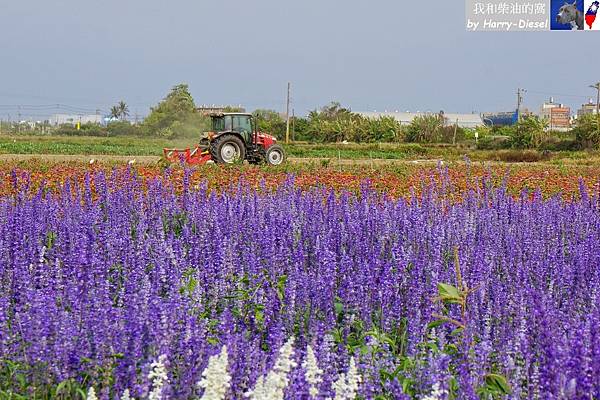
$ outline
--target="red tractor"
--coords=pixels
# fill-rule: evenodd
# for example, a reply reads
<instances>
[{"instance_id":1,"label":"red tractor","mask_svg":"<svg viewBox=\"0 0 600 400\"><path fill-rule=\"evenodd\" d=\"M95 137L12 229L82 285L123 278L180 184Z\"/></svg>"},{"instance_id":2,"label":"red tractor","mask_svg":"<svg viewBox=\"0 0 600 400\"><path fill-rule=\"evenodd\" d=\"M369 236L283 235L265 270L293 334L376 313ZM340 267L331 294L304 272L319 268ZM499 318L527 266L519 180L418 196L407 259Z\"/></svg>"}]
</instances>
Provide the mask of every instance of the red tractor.
<instances>
[{"instance_id":1,"label":"red tractor","mask_svg":"<svg viewBox=\"0 0 600 400\"><path fill-rule=\"evenodd\" d=\"M242 113L221 113L211 115L212 131L208 132L193 149L163 149L165 158L172 162L185 162L192 165L204 164L210 161L217 163L223 163L227 164L246 160L250 163L255 164L266 163L270 165L280 165L285 161L286 157L283 147L276 143L276 137L258 131L256 121L252 114Z\"/></svg>"}]
</instances>

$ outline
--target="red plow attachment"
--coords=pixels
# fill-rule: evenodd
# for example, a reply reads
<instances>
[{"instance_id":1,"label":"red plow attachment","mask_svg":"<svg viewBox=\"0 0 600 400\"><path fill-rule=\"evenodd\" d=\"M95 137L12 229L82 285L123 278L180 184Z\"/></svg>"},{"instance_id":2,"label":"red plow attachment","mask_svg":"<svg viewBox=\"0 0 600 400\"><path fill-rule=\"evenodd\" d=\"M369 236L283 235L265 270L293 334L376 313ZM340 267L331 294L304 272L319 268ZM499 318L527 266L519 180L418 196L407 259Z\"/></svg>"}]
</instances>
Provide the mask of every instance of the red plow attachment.
<instances>
[{"instance_id":1,"label":"red plow attachment","mask_svg":"<svg viewBox=\"0 0 600 400\"><path fill-rule=\"evenodd\" d=\"M170 162L181 163L185 163L191 165L197 165L204 164L211 160L211 155L208 149L197 146L192 149L188 148L184 149L174 149L164 148L163 150L164 158Z\"/></svg>"}]
</instances>

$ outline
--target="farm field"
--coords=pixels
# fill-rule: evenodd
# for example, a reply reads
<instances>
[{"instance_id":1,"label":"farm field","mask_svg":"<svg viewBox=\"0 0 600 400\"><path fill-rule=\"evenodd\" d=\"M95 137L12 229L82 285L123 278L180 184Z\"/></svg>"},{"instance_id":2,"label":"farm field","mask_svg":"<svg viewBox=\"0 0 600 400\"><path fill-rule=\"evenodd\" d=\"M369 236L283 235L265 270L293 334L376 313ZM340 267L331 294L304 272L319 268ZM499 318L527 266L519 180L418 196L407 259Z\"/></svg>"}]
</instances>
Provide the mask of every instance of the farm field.
<instances>
[{"instance_id":1,"label":"farm field","mask_svg":"<svg viewBox=\"0 0 600 400\"><path fill-rule=\"evenodd\" d=\"M405 160L440 159L451 161L461 160L467 155L472 161L531 162L541 161L553 163L600 163L600 155L594 151L566 152L554 152L548 155L535 151L509 150L492 151L488 150L474 150L469 147L455 147L447 145L426 145L410 143L348 144L315 144L299 143L284 145L289 157L294 159L389 160ZM68 155L145 156L161 157L163 148L182 148L194 146L196 139L177 139L173 140L152 138L126 137L54 136L12 136L0 135L0 156L21 154L38 155Z\"/></svg>"},{"instance_id":2,"label":"farm field","mask_svg":"<svg viewBox=\"0 0 600 400\"><path fill-rule=\"evenodd\" d=\"M447 399L598 398L600 394L600 260L596 250L600 244L600 164L485 164L467 161L438 165L409 163L372 168L365 166L287 165L279 168L206 165L196 169L105 163L35 161L0 161L0 399L84 399L92 394L103 399L243 399Z\"/></svg>"}]
</instances>

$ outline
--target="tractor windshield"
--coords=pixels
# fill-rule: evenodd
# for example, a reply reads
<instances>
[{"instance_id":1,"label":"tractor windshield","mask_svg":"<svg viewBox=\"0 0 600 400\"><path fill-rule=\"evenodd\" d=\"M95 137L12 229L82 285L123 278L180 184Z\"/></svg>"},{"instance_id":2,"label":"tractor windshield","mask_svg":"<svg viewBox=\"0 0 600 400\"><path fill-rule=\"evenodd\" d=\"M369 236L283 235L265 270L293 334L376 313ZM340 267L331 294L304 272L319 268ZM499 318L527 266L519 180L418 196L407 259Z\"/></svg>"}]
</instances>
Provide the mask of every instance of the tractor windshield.
<instances>
[{"instance_id":1,"label":"tractor windshield","mask_svg":"<svg viewBox=\"0 0 600 400\"><path fill-rule=\"evenodd\" d=\"M235 131L242 134L246 133L250 133L252 132L252 128L250 116L243 115L241 116L234 116L233 119L233 131Z\"/></svg>"},{"instance_id":2,"label":"tractor windshield","mask_svg":"<svg viewBox=\"0 0 600 400\"><path fill-rule=\"evenodd\" d=\"M251 117L247 115L227 115L219 117L212 117L212 130L215 132L225 132L232 131L237 132L241 134L247 133L248 134L252 132L252 128Z\"/></svg>"},{"instance_id":3,"label":"tractor windshield","mask_svg":"<svg viewBox=\"0 0 600 400\"><path fill-rule=\"evenodd\" d=\"M225 116L221 117L213 117L212 120L212 130L215 132L221 132L228 131L232 130L232 120L231 116Z\"/></svg>"}]
</instances>

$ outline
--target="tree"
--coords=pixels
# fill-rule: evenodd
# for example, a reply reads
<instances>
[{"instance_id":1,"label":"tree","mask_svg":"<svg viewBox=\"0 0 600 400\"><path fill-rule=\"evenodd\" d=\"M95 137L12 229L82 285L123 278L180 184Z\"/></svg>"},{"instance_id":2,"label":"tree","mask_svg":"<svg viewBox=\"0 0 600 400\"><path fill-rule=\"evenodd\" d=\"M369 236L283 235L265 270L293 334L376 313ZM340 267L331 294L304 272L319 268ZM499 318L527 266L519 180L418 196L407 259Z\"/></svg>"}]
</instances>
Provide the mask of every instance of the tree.
<instances>
[{"instance_id":1,"label":"tree","mask_svg":"<svg viewBox=\"0 0 600 400\"><path fill-rule=\"evenodd\" d=\"M129 109L127 105L124 101L120 101L117 105L116 107L118 108L119 118L124 121L129 114Z\"/></svg>"},{"instance_id":2,"label":"tree","mask_svg":"<svg viewBox=\"0 0 600 400\"><path fill-rule=\"evenodd\" d=\"M512 148L537 148L546 140L549 135L547 130L548 124L548 120L540 118L536 116L529 116L525 117L513 127L511 141Z\"/></svg>"},{"instance_id":3,"label":"tree","mask_svg":"<svg viewBox=\"0 0 600 400\"><path fill-rule=\"evenodd\" d=\"M441 131L444 125L444 121L441 115L437 114L432 114L430 115L420 115L414 118L406 130L406 141L410 142L427 143L435 142L439 141L441 135Z\"/></svg>"},{"instance_id":4,"label":"tree","mask_svg":"<svg viewBox=\"0 0 600 400\"><path fill-rule=\"evenodd\" d=\"M120 114L120 110L119 110L118 106L112 106L110 110L110 115L111 119L119 119Z\"/></svg>"},{"instance_id":5,"label":"tree","mask_svg":"<svg viewBox=\"0 0 600 400\"><path fill-rule=\"evenodd\" d=\"M600 148L600 131L598 131L598 120L600 115L592 114L586 114L577 118L575 127L573 130L578 145L583 148Z\"/></svg>"},{"instance_id":6,"label":"tree","mask_svg":"<svg viewBox=\"0 0 600 400\"><path fill-rule=\"evenodd\" d=\"M180 84L173 87L168 95L155 107L151 108L151 112L144 122L144 127L146 131L152 134L158 134L169 137L184 135L182 128L185 132L185 135L199 135L206 122L206 118L199 115L195 110L195 105L187 84Z\"/></svg>"},{"instance_id":7,"label":"tree","mask_svg":"<svg viewBox=\"0 0 600 400\"><path fill-rule=\"evenodd\" d=\"M311 112L308 119L322 119L332 121L342 119L346 119L350 117L352 113L350 109L341 106L340 102L332 101L328 105L324 106L318 111L316 110Z\"/></svg>"},{"instance_id":8,"label":"tree","mask_svg":"<svg viewBox=\"0 0 600 400\"><path fill-rule=\"evenodd\" d=\"M282 118L280 114L273 110L258 109L253 112L254 118L258 126L258 130L267 133L271 134L280 139L284 138L286 129L286 121Z\"/></svg>"}]
</instances>

